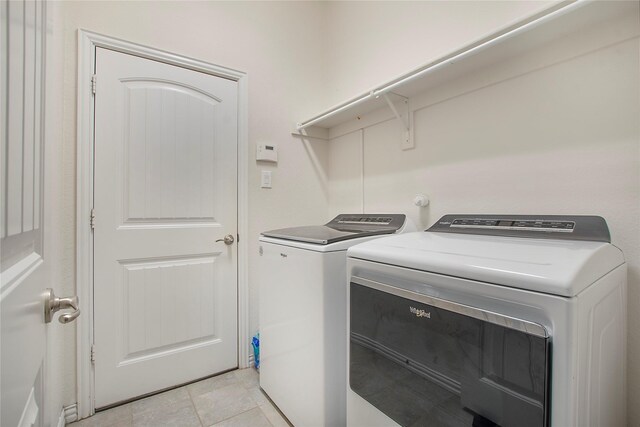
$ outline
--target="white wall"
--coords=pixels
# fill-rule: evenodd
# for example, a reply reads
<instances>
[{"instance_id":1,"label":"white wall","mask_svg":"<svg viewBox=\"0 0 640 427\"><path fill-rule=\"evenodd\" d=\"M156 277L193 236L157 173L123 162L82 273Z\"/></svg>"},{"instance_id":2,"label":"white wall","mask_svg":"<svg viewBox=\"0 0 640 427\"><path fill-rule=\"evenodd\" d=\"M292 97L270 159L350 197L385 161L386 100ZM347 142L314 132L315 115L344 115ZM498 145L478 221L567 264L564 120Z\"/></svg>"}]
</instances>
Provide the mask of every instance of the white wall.
<instances>
[{"instance_id":1,"label":"white wall","mask_svg":"<svg viewBox=\"0 0 640 427\"><path fill-rule=\"evenodd\" d=\"M368 1L342 1L328 2L327 33L328 48L326 59L328 66L327 75L330 85L324 89L328 93L325 108L365 92L380 84L392 79L508 25L553 6L558 0L539 1L389 1L374 2Z\"/></svg>"},{"instance_id":2,"label":"white wall","mask_svg":"<svg viewBox=\"0 0 640 427\"><path fill-rule=\"evenodd\" d=\"M45 154L45 212L45 257L48 257L51 276L49 286L61 297L75 295L74 278L67 273L74 268L74 261L65 257L65 246L73 243L74 233L66 234L65 229L69 219L62 214L69 211L73 206L66 208L62 206L63 194L69 189L63 189L63 178L64 170L61 166L63 155L62 132L63 108L63 59L61 54L63 46L61 12L57 4L49 2L47 6L48 29L46 67ZM57 425L62 407L75 402L75 323L63 325L54 320L48 325L47 336L47 384L50 393L45 408L45 425Z\"/></svg>"},{"instance_id":3,"label":"white wall","mask_svg":"<svg viewBox=\"0 0 640 427\"><path fill-rule=\"evenodd\" d=\"M416 149L404 152L395 149L398 134L393 121L385 121L355 133L356 125L345 126L343 137L331 143L302 141L289 136L295 122L422 64L455 47L549 6L551 2L89 2L51 2L58 11L61 42L56 52L63 64L60 71L61 144L57 147L61 168L56 171L60 184L58 248L60 295L75 292L75 186L77 31L78 27L244 71L249 74L250 236L251 328L257 328L256 258L258 233L264 229L323 222L330 213L381 209L407 212L424 228L446 212L488 212L591 213L605 215L612 229L614 242L624 249L630 264L630 326L640 321L638 247L639 204L637 44L618 45L528 74L526 59L514 66L511 77L495 69L495 84L482 88L475 79L466 80L416 98ZM75 402L75 344L73 325L64 329L64 346L54 348L61 373L57 377L64 405ZM632 362L640 356L640 334L630 327L630 403L640 398L640 368ZM253 158L256 141L277 143L280 151L278 166L257 165ZM433 205L421 212L409 202L415 192L430 193ZM274 170L273 190L259 190L259 169ZM567 84L558 94L547 85L561 75ZM640 425L640 409L630 404L630 420ZM509 117L506 127L490 121L495 117ZM485 185L474 191L466 182ZM558 188L542 184L563 181ZM516 179L519 185L503 185Z\"/></svg>"},{"instance_id":4,"label":"white wall","mask_svg":"<svg viewBox=\"0 0 640 427\"><path fill-rule=\"evenodd\" d=\"M403 212L411 216L424 229L446 213L583 214L602 215L609 224L613 243L622 249L629 264L628 321L628 407L629 425L640 425L640 333L635 326L640 323L640 110L639 92L640 27L637 13L610 25L590 29L553 45L488 68L413 97L409 102L415 112L415 150L400 151L400 127L396 120L372 118L379 113L331 129L332 135L341 135L330 142L329 164L330 213L358 210L362 204L366 212ZM386 53L392 58L400 56L393 47L412 40L414 30L395 27L384 45L360 43L357 61L336 56L336 70L349 69L349 76L364 75L378 66ZM372 29L386 25L388 18L350 20L348 28L337 28L337 33L357 40ZM404 4L403 15L394 15L396 23L420 13L425 5ZM412 197L418 193L430 194L431 204L425 210L413 206ZM397 74L394 69L379 73L379 84ZM433 59L416 47L414 61ZM357 16L358 4L344 5L352 16ZM344 92L340 82L332 82L336 92Z\"/></svg>"},{"instance_id":5,"label":"white wall","mask_svg":"<svg viewBox=\"0 0 640 427\"><path fill-rule=\"evenodd\" d=\"M277 2L118 2L70 1L53 4L60 9L64 42L63 50L57 53L64 59L64 99L62 160L61 243L62 250L61 294L72 294L75 281L76 150L77 30L81 28L247 72L249 85L249 205L250 213L249 236L241 236L242 241L249 243L250 266L254 266L257 255L257 238L260 231L297 224L323 222L327 215L327 192L324 172L328 146L317 142L303 142L289 135L297 118L315 112L321 95L317 84L325 79L321 53L323 49L324 5L316 2L281 3ZM69 327L67 351L68 360L64 364L63 399L65 404L75 402L75 350L73 328ZM261 141L279 144L279 162L277 166L255 165L255 143ZM257 329L257 292L255 270L250 269L250 289L251 331ZM273 170L273 189L263 191L259 187L259 169Z\"/></svg>"}]
</instances>

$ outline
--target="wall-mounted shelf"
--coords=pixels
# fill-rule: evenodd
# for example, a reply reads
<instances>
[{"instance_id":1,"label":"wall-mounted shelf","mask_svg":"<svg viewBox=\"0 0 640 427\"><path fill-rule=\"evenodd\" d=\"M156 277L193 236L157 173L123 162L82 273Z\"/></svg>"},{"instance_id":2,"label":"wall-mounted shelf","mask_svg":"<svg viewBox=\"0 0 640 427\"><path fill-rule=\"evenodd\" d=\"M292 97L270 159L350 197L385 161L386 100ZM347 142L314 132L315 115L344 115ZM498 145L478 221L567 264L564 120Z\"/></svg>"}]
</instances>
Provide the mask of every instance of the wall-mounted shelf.
<instances>
[{"instance_id":1,"label":"wall-mounted shelf","mask_svg":"<svg viewBox=\"0 0 640 427\"><path fill-rule=\"evenodd\" d=\"M595 24L631 13L637 13L637 2L614 2L579 0L571 3L562 3L490 35L377 87L373 90L351 99L297 124L297 132L312 128L321 128L328 129L389 105L393 110L393 105L385 95L389 94L398 95L394 99L408 98L449 81L466 75L489 65L500 62L540 47L566 36L577 33ZM398 119L402 120L397 111L392 111Z\"/></svg>"}]
</instances>

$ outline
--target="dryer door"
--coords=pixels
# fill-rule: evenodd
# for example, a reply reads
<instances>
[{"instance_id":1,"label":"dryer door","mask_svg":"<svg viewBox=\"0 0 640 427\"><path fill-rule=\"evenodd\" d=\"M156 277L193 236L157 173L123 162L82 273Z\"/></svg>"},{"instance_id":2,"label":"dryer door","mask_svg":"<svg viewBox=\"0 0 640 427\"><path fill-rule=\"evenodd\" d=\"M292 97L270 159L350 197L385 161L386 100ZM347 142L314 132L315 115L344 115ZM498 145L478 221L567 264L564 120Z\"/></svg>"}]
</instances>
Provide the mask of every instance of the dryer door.
<instances>
[{"instance_id":1,"label":"dryer door","mask_svg":"<svg viewBox=\"0 0 640 427\"><path fill-rule=\"evenodd\" d=\"M431 297L369 280L352 278L350 286L350 345L349 376L351 389L402 426L434 425L443 426L522 426L541 427L549 425L550 339L545 329L538 324Z\"/></svg>"}]
</instances>

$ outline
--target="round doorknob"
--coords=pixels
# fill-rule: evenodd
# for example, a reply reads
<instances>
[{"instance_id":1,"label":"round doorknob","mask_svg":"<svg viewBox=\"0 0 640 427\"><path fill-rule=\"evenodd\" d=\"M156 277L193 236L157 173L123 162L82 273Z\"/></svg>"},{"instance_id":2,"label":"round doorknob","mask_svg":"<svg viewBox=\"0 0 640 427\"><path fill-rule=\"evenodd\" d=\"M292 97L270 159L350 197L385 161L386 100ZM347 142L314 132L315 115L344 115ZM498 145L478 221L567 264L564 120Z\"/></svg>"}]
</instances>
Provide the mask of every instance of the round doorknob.
<instances>
[{"instance_id":1,"label":"round doorknob","mask_svg":"<svg viewBox=\"0 0 640 427\"><path fill-rule=\"evenodd\" d=\"M222 239L218 239L214 242L223 242L227 245L229 245L233 244L235 240L233 236L234 235L228 234Z\"/></svg>"}]
</instances>

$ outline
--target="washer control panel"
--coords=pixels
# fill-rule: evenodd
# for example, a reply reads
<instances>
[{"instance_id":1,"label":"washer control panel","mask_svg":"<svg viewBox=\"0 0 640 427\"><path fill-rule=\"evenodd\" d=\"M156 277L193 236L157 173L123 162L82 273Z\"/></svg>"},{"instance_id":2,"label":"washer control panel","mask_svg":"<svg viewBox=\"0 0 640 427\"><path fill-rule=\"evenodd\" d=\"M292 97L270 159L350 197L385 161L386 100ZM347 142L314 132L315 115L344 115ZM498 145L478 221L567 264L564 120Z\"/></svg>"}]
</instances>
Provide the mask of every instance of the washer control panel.
<instances>
[{"instance_id":1,"label":"washer control panel","mask_svg":"<svg viewBox=\"0 0 640 427\"><path fill-rule=\"evenodd\" d=\"M610 242L610 234L606 222L602 217L594 216L583 216L547 215L542 216L524 215L446 215L426 231L465 234L491 235L512 237L556 239L581 240Z\"/></svg>"},{"instance_id":2,"label":"washer control panel","mask_svg":"<svg viewBox=\"0 0 640 427\"><path fill-rule=\"evenodd\" d=\"M390 230L395 231L399 229L404 225L406 217L404 214L340 214L327 223L326 226L340 230L356 231L360 230L368 232L374 230Z\"/></svg>"}]
</instances>

